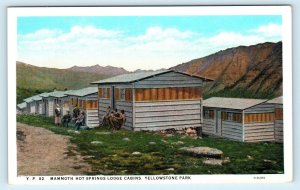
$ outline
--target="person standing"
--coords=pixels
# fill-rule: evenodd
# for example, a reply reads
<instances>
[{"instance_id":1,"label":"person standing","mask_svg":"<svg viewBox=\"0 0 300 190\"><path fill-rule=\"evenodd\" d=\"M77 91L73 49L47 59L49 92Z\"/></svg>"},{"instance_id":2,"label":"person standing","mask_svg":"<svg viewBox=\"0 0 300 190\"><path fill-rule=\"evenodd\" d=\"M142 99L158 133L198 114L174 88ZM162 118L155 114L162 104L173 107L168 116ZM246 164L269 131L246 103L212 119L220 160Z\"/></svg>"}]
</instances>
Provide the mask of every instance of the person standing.
<instances>
[{"instance_id":1,"label":"person standing","mask_svg":"<svg viewBox=\"0 0 300 190\"><path fill-rule=\"evenodd\" d=\"M60 126L61 122L61 110L59 106L59 104L57 104L55 110L55 125Z\"/></svg>"},{"instance_id":2,"label":"person standing","mask_svg":"<svg viewBox=\"0 0 300 190\"><path fill-rule=\"evenodd\" d=\"M70 111L67 111L67 114L63 116L62 121L63 127L68 127L68 125L72 118L71 117Z\"/></svg>"},{"instance_id":3,"label":"person standing","mask_svg":"<svg viewBox=\"0 0 300 190\"><path fill-rule=\"evenodd\" d=\"M85 116L83 111L81 111L79 115L76 119L75 124L75 130L79 130L80 128L80 126L82 126L85 119Z\"/></svg>"}]
</instances>

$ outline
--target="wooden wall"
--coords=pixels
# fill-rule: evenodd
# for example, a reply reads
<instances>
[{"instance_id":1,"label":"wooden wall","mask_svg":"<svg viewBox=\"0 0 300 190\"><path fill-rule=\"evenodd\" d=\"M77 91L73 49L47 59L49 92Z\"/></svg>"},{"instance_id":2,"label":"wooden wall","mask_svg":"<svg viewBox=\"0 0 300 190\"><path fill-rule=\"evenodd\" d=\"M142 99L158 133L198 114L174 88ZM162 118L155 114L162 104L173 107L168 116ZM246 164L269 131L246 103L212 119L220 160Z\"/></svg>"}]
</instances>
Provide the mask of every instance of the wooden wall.
<instances>
[{"instance_id":1,"label":"wooden wall","mask_svg":"<svg viewBox=\"0 0 300 190\"><path fill-rule=\"evenodd\" d=\"M214 111L213 117L204 117L203 120L203 125L202 129L204 134L212 135L226 138L238 141L243 141L243 130L242 115L242 111L240 110L225 109L205 107L204 106L203 111L204 113L207 109L208 110ZM220 111L221 117L221 122L222 123L218 124L217 112ZM230 116L229 118L229 114L233 114Z\"/></svg>"},{"instance_id":2,"label":"wooden wall","mask_svg":"<svg viewBox=\"0 0 300 190\"><path fill-rule=\"evenodd\" d=\"M136 92L135 101L139 102L158 101L180 100L190 100L201 99L202 97L202 87L169 87L165 88L140 88L136 89Z\"/></svg>"},{"instance_id":3,"label":"wooden wall","mask_svg":"<svg viewBox=\"0 0 300 190\"><path fill-rule=\"evenodd\" d=\"M284 130L283 127L283 106L282 104L279 104L275 105L275 130L274 128L275 132L275 141L278 142L283 143Z\"/></svg>"},{"instance_id":4,"label":"wooden wall","mask_svg":"<svg viewBox=\"0 0 300 190\"><path fill-rule=\"evenodd\" d=\"M95 109L87 109L86 112L86 125L89 127L95 127L99 126L98 110L97 108Z\"/></svg>"},{"instance_id":5,"label":"wooden wall","mask_svg":"<svg viewBox=\"0 0 300 190\"><path fill-rule=\"evenodd\" d=\"M244 110L245 114L244 123L244 141L247 142L252 142L269 141L273 141L275 140L274 135L274 106L271 104L266 103L262 103L262 104L257 105L248 109Z\"/></svg>"},{"instance_id":6,"label":"wooden wall","mask_svg":"<svg viewBox=\"0 0 300 190\"><path fill-rule=\"evenodd\" d=\"M201 127L201 100L183 100L181 101L171 101L149 102L135 102L134 110L135 110L135 121L134 129L135 131L144 130L159 130L171 128Z\"/></svg>"},{"instance_id":7,"label":"wooden wall","mask_svg":"<svg viewBox=\"0 0 300 190\"><path fill-rule=\"evenodd\" d=\"M30 112L31 114L35 114L36 112L36 106L35 101L31 102L30 103Z\"/></svg>"}]
</instances>

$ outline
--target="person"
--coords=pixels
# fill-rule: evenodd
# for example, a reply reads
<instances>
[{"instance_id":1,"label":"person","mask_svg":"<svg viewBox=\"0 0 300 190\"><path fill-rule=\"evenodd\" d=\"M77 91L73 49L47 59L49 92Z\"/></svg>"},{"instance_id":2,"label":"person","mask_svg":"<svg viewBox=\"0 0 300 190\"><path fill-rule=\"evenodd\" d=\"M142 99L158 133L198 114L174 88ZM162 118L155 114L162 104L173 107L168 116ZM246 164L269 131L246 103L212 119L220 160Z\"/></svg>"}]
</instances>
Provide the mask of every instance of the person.
<instances>
[{"instance_id":1,"label":"person","mask_svg":"<svg viewBox=\"0 0 300 190\"><path fill-rule=\"evenodd\" d=\"M71 120L71 116L70 111L67 111L67 114L64 115L62 119L63 128L64 127L68 127L68 125Z\"/></svg>"},{"instance_id":2,"label":"person","mask_svg":"<svg viewBox=\"0 0 300 190\"><path fill-rule=\"evenodd\" d=\"M75 107L73 110L73 117L76 118L79 116L80 112L80 110L78 106L77 107L77 103Z\"/></svg>"},{"instance_id":3,"label":"person","mask_svg":"<svg viewBox=\"0 0 300 190\"><path fill-rule=\"evenodd\" d=\"M82 126L85 118L85 115L83 111L81 111L79 115L76 119L75 124L75 129L78 130L80 129L80 126Z\"/></svg>"},{"instance_id":4,"label":"person","mask_svg":"<svg viewBox=\"0 0 300 190\"><path fill-rule=\"evenodd\" d=\"M55 113L55 125L60 126L61 122L61 110L59 106L59 104L57 104L55 110L54 109Z\"/></svg>"},{"instance_id":5,"label":"person","mask_svg":"<svg viewBox=\"0 0 300 190\"><path fill-rule=\"evenodd\" d=\"M110 118L110 122L113 129L117 129L118 130L124 125L126 121L126 117L125 112L124 110L121 110L121 113L117 112L117 110L115 110L115 112Z\"/></svg>"},{"instance_id":6,"label":"person","mask_svg":"<svg viewBox=\"0 0 300 190\"><path fill-rule=\"evenodd\" d=\"M108 125L109 123L108 124L109 120L109 117L111 112L111 108L109 105L106 109L106 114L102 117L102 121L101 126Z\"/></svg>"}]
</instances>

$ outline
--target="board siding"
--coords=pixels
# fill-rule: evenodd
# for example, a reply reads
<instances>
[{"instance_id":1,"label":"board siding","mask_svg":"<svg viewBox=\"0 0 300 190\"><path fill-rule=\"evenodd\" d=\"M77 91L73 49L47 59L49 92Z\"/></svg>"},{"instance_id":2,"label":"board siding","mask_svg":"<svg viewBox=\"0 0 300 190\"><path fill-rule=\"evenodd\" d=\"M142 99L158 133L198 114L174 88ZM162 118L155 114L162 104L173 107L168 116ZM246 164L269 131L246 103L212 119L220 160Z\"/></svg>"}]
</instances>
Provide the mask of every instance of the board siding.
<instances>
[{"instance_id":1,"label":"board siding","mask_svg":"<svg viewBox=\"0 0 300 190\"><path fill-rule=\"evenodd\" d=\"M98 109L87 109L86 112L87 118L86 123L88 127L95 127L99 126L98 111Z\"/></svg>"},{"instance_id":2,"label":"board siding","mask_svg":"<svg viewBox=\"0 0 300 190\"><path fill-rule=\"evenodd\" d=\"M181 101L175 100L177 101L171 101L149 102L135 102L135 123L134 130L159 130L173 128L200 127L201 125L201 104L200 100Z\"/></svg>"},{"instance_id":3,"label":"board siding","mask_svg":"<svg viewBox=\"0 0 300 190\"><path fill-rule=\"evenodd\" d=\"M274 106L272 104L262 103L264 104L259 104L250 108L244 110L244 113L269 113L274 112Z\"/></svg>"},{"instance_id":4,"label":"board siding","mask_svg":"<svg viewBox=\"0 0 300 190\"><path fill-rule=\"evenodd\" d=\"M245 130L244 133L244 141L247 142L256 142L269 141L273 141L275 140L274 135L275 137L274 130L274 122L268 122L266 123L248 123L244 125Z\"/></svg>"},{"instance_id":5,"label":"board siding","mask_svg":"<svg viewBox=\"0 0 300 190\"><path fill-rule=\"evenodd\" d=\"M274 123L275 127L275 130L274 128L275 132L275 141L278 142L283 143L283 132L284 134L283 127L283 120L275 120L275 125Z\"/></svg>"}]
</instances>

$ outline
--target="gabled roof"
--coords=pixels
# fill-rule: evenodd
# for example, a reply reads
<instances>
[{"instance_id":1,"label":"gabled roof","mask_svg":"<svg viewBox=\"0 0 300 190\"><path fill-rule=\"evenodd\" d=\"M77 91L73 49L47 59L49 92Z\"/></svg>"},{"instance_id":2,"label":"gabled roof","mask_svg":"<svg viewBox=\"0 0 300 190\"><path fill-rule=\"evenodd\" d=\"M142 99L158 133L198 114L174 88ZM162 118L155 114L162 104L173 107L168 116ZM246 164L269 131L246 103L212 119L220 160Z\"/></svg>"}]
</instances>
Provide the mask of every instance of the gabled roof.
<instances>
[{"instance_id":1,"label":"gabled roof","mask_svg":"<svg viewBox=\"0 0 300 190\"><path fill-rule=\"evenodd\" d=\"M99 92L98 91L98 87L88 87L86 88L85 88L77 90L73 90L65 94L68 94L66 95L81 96L79 97L85 96Z\"/></svg>"},{"instance_id":2,"label":"gabled roof","mask_svg":"<svg viewBox=\"0 0 300 190\"><path fill-rule=\"evenodd\" d=\"M34 95L36 96L32 96L28 98L24 99L24 102L29 103L35 101L35 99L37 99L41 96L39 95Z\"/></svg>"},{"instance_id":3,"label":"gabled roof","mask_svg":"<svg viewBox=\"0 0 300 190\"><path fill-rule=\"evenodd\" d=\"M267 103L278 104L283 104L283 97L281 96L276 98L275 98L268 101L267 102Z\"/></svg>"},{"instance_id":4,"label":"gabled roof","mask_svg":"<svg viewBox=\"0 0 300 190\"><path fill-rule=\"evenodd\" d=\"M68 96L67 95L67 94L72 92L74 90L70 90L66 91L55 91L49 94L50 97L60 98Z\"/></svg>"},{"instance_id":5,"label":"gabled roof","mask_svg":"<svg viewBox=\"0 0 300 190\"><path fill-rule=\"evenodd\" d=\"M126 83L130 83L138 81L149 78L154 76L159 75L166 73L173 72L182 74L186 75L200 79L210 80L212 79L205 79L205 78L194 75L191 75L186 73L170 70L160 70L158 71L144 71L126 74L124 74L109 78L93 82L90 84L107 84Z\"/></svg>"},{"instance_id":6,"label":"gabled roof","mask_svg":"<svg viewBox=\"0 0 300 190\"><path fill-rule=\"evenodd\" d=\"M268 100L262 99L255 99L237 98L229 98L217 97L213 97L203 101L203 106L206 107L223 108L234 109L243 110L254 106L265 102Z\"/></svg>"},{"instance_id":7,"label":"gabled roof","mask_svg":"<svg viewBox=\"0 0 300 190\"><path fill-rule=\"evenodd\" d=\"M23 103L17 104L17 106L19 109L23 109L27 107L27 103L25 102L21 102Z\"/></svg>"}]
</instances>

